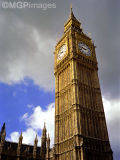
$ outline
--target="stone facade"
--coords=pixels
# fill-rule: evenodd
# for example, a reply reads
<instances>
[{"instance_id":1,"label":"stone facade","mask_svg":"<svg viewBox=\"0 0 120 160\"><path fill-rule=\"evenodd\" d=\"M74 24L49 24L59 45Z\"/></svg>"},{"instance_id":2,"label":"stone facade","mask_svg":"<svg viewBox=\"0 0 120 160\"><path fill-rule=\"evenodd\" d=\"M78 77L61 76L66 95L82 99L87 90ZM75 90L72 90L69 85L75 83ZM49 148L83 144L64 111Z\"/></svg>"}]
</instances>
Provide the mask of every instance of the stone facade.
<instances>
[{"instance_id":1,"label":"stone facade","mask_svg":"<svg viewBox=\"0 0 120 160\"><path fill-rule=\"evenodd\" d=\"M80 22L76 19L71 9L70 15L68 20L64 26L64 33L61 39L56 45L54 54L55 60L54 68L55 82L55 143L52 149L50 147L50 138L46 134L47 131L45 125L44 126L41 141L41 147L37 146L38 141L37 136L35 137L34 146L22 144L22 132L19 138L19 142L15 143L9 142L5 140L6 133L4 124L1 130L0 137L0 160L113 160L112 151L110 146L106 123L102 100L100 87L98 75L98 66L96 56L94 43L92 41L87 35L83 33Z\"/></svg>"},{"instance_id":2,"label":"stone facade","mask_svg":"<svg viewBox=\"0 0 120 160\"><path fill-rule=\"evenodd\" d=\"M87 35L83 33L80 22L76 19L71 9L70 17L64 26L64 33L60 41L56 44L54 56L55 58L54 75L55 73L55 142L56 156L56 160L112 160L112 152L109 141L106 123L101 94L100 86L98 76L98 66L96 56L94 43L92 41Z\"/></svg>"}]
</instances>

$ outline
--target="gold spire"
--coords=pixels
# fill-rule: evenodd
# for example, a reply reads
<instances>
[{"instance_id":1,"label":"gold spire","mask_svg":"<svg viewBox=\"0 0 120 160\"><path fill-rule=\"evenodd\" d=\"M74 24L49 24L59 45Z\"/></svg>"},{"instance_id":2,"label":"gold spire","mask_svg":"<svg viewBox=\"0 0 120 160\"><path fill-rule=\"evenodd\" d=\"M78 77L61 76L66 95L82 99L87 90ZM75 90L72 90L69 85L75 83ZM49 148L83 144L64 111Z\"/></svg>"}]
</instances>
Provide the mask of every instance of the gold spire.
<instances>
[{"instance_id":1,"label":"gold spire","mask_svg":"<svg viewBox=\"0 0 120 160\"><path fill-rule=\"evenodd\" d=\"M80 29L80 27L81 23L78 21L74 15L72 8L72 3L70 6L70 12L69 19L67 21L64 25L64 33L70 28L72 27L70 26L76 26L74 27Z\"/></svg>"},{"instance_id":2,"label":"gold spire","mask_svg":"<svg viewBox=\"0 0 120 160\"><path fill-rule=\"evenodd\" d=\"M72 3L70 6L70 19L74 19L72 18L76 19L73 13L72 8Z\"/></svg>"},{"instance_id":3,"label":"gold spire","mask_svg":"<svg viewBox=\"0 0 120 160\"><path fill-rule=\"evenodd\" d=\"M72 19L73 19L77 20L74 15L72 8L72 3L70 6L70 14L69 18Z\"/></svg>"}]
</instances>

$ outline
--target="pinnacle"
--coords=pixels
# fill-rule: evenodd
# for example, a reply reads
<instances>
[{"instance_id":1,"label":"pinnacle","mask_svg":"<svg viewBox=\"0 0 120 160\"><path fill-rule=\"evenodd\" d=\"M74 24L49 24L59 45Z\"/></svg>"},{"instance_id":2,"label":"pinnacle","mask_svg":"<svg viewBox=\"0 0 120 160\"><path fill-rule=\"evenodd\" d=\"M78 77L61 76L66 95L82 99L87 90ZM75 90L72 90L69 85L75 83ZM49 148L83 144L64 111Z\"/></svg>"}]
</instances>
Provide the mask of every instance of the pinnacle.
<instances>
[{"instance_id":1,"label":"pinnacle","mask_svg":"<svg viewBox=\"0 0 120 160\"><path fill-rule=\"evenodd\" d=\"M48 132L48 139L50 139L49 134Z\"/></svg>"},{"instance_id":2,"label":"pinnacle","mask_svg":"<svg viewBox=\"0 0 120 160\"><path fill-rule=\"evenodd\" d=\"M46 128L46 123L44 121L44 128Z\"/></svg>"},{"instance_id":3,"label":"pinnacle","mask_svg":"<svg viewBox=\"0 0 120 160\"><path fill-rule=\"evenodd\" d=\"M1 131L2 133L5 129L5 121L2 127Z\"/></svg>"},{"instance_id":4,"label":"pinnacle","mask_svg":"<svg viewBox=\"0 0 120 160\"><path fill-rule=\"evenodd\" d=\"M70 6L70 19L74 19L77 20L75 16L74 15L72 8L72 3Z\"/></svg>"},{"instance_id":5,"label":"pinnacle","mask_svg":"<svg viewBox=\"0 0 120 160\"><path fill-rule=\"evenodd\" d=\"M19 138L23 139L22 132L22 130Z\"/></svg>"},{"instance_id":6,"label":"pinnacle","mask_svg":"<svg viewBox=\"0 0 120 160\"><path fill-rule=\"evenodd\" d=\"M36 133L35 141L33 142L38 142L37 134Z\"/></svg>"}]
</instances>

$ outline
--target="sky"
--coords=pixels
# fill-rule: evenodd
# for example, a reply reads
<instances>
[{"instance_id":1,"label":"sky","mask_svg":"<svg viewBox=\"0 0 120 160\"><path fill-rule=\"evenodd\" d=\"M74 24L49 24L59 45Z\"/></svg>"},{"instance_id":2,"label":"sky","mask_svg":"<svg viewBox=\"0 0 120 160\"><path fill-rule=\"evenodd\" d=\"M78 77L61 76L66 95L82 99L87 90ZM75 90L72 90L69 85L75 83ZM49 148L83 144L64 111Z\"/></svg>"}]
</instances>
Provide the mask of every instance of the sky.
<instances>
[{"instance_id":1,"label":"sky","mask_svg":"<svg viewBox=\"0 0 120 160\"><path fill-rule=\"evenodd\" d=\"M70 9L70 4L72 3L74 15L81 22L84 33L90 35L96 46L96 53L99 69L99 76L105 112L109 136L111 145L114 154L114 160L120 160L120 83L120 71L119 67L120 55L120 30L119 32L120 24L120 0L72 0L34 0L36 1L28 0L26 2L37 4L52 4L52 8L27 8L9 8L2 2L24 2L23 0L19 1L15 0L0 0L0 128L5 121L6 123L6 130L7 134L6 136L7 140L13 141L17 142L21 131L23 132L23 143L33 144L36 133L38 134L38 140L39 138L38 146L41 142L41 132L45 121L46 122L47 132L49 132L51 139L51 147L54 142L54 99L55 101L54 93L55 89L54 80L54 56L53 54L55 45L62 35L64 30L64 23L68 20Z\"/></svg>"}]
</instances>

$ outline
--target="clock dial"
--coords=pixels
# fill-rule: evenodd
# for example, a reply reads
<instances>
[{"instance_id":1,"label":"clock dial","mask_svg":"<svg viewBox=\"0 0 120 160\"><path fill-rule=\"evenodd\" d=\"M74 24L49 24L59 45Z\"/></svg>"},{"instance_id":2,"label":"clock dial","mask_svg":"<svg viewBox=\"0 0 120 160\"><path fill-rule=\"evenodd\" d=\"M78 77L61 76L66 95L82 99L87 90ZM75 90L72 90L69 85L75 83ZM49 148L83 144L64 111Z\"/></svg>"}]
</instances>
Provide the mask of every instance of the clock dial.
<instances>
[{"instance_id":1,"label":"clock dial","mask_svg":"<svg viewBox=\"0 0 120 160\"><path fill-rule=\"evenodd\" d=\"M87 45L82 42L79 42L78 44L78 48L79 48L81 52L87 56L90 56L91 54L90 49Z\"/></svg>"},{"instance_id":2,"label":"clock dial","mask_svg":"<svg viewBox=\"0 0 120 160\"><path fill-rule=\"evenodd\" d=\"M67 45L65 43L60 49L57 56L57 59L60 60L64 57L65 54L67 49Z\"/></svg>"}]
</instances>

